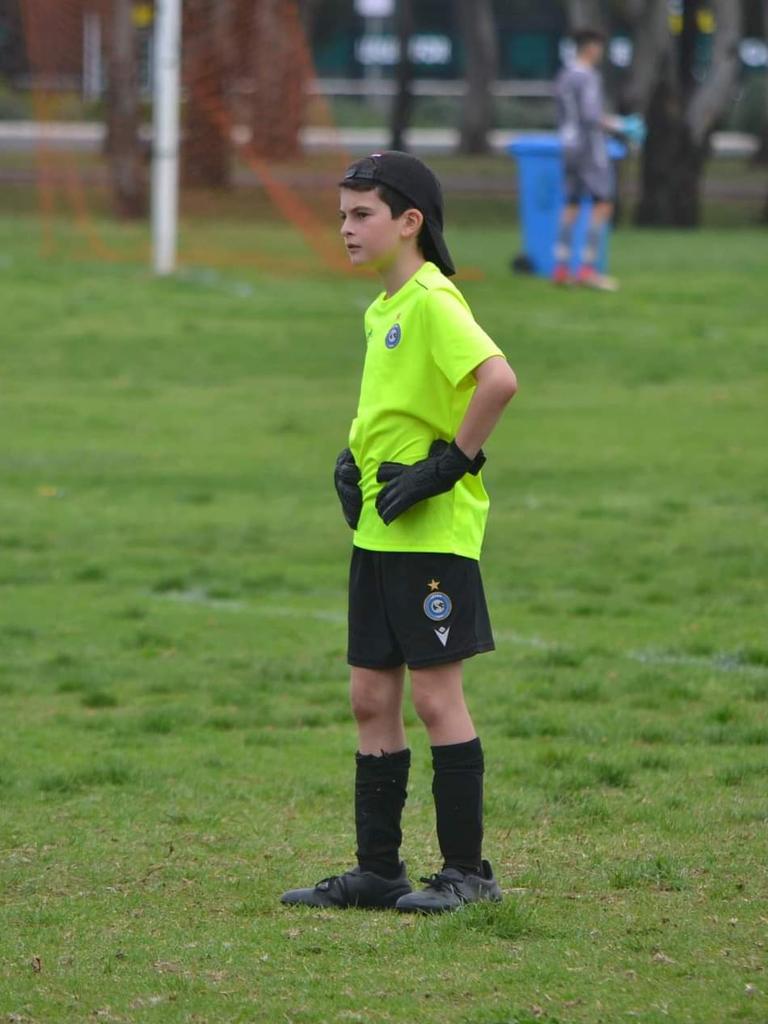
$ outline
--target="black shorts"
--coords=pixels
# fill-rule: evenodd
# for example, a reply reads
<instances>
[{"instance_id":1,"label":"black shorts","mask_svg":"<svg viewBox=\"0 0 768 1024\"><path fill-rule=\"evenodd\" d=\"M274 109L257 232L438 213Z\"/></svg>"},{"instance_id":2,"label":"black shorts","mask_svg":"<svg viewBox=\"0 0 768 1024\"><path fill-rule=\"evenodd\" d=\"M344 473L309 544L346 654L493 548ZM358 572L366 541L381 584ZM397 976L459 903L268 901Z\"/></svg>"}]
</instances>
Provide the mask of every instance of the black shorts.
<instances>
[{"instance_id":1,"label":"black shorts","mask_svg":"<svg viewBox=\"0 0 768 1024\"><path fill-rule=\"evenodd\" d=\"M350 568L348 624L348 663L353 666L376 669L396 667L406 662L409 668L420 668L466 659L478 653L494 650L494 644L478 562L472 559L452 554L411 552L377 552L354 547Z\"/></svg>"},{"instance_id":2,"label":"black shorts","mask_svg":"<svg viewBox=\"0 0 768 1024\"><path fill-rule=\"evenodd\" d=\"M583 199L588 198L595 203L612 202L615 189L614 182L614 173L611 165L601 166L594 163L571 163L566 160L565 173L565 192L567 205L579 205Z\"/></svg>"}]
</instances>

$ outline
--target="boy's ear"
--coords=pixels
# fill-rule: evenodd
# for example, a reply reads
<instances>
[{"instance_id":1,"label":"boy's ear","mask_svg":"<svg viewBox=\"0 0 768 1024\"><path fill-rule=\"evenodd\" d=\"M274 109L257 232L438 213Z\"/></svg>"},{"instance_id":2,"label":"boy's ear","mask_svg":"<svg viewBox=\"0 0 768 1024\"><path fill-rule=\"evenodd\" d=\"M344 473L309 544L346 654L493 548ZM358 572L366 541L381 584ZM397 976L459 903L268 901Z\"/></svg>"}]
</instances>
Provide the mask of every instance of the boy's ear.
<instances>
[{"instance_id":1,"label":"boy's ear","mask_svg":"<svg viewBox=\"0 0 768 1024\"><path fill-rule=\"evenodd\" d=\"M420 210L412 208L405 211L402 215L402 225L405 230L405 237L419 236L418 235L424 222L424 217Z\"/></svg>"}]
</instances>

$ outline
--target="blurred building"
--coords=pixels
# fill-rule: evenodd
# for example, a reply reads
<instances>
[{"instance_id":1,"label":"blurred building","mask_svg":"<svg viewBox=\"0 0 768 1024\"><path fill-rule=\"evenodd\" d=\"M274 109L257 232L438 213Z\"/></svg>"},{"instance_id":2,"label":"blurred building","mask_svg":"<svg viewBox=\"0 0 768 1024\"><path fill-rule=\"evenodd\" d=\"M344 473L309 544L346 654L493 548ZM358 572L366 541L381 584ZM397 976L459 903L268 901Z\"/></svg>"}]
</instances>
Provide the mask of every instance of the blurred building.
<instances>
[{"instance_id":1,"label":"blurred building","mask_svg":"<svg viewBox=\"0 0 768 1024\"><path fill-rule=\"evenodd\" d=\"M329 77L364 78L368 68L375 66L387 71L398 63L399 51L393 23L395 0L318 0L309 26L318 75ZM517 0L513 1L496 3L499 45L499 72L501 78L534 79L552 78L560 64L560 43L566 31L566 20L562 4L557 0ZM462 42L454 21L453 4L444 0L413 0L414 34L411 47L411 57L419 78L456 79L463 75L464 57Z\"/></svg>"},{"instance_id":2,"label":"blurred building","mask_svg":"<svg viewBox=\"0 0 768 1024\"><path fill-rule=\"evenodd\" d=\"M0 0L0 77L22 86L30 63L24 36L30 33L30 11L47 12L38 33L45 47L45 66L55 70L56 81L45 84L57 88L77 88L84 77L93 83L101 72L101 49L108 39L112 0ZM353 80L372 76L390 77L400 57L394 22L395 0L295 0L304 23L317 73L322 78ZM498 28L499 79L548 80L553 78L567 53L567 20L563 0L493 0ZM412 0L414 31L410 51L417 79L456 81L464 75L465 51L454 18L454 0ZM745 37L739 50L744 71L763 73L768 66L768 52L762 26L761 0L743 0ZM608 5L610 30L607 76L618 75L632 62L632 41L628 27L621 19L621 5ZM144 84L148 84L151 55L154 0L131 0L137 29ZM699 34L697 46L699 64L705 69L710 56L714 21L708 0L701 0L698 14ZM256 10L260 0L221 0L244 12ZM682 0L669 0L671 30L681 18Z\"/></svg>"}]
</instances>

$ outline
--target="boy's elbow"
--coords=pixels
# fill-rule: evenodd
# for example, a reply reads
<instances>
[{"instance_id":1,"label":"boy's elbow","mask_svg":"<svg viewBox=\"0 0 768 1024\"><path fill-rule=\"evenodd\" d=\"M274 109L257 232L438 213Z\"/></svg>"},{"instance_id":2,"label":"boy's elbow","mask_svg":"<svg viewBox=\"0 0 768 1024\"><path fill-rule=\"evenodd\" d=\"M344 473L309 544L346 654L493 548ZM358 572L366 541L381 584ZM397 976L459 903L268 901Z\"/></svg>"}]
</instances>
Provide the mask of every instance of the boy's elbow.
<instances>
[{"instance_id":1,"label":"boy's elbow","mask_svg":"<svg viewBox=\"0 0 768 1024\"><path fill-rule=\"evenodd\" d=\"M499 386L501 396L504 400L505 404L512 400L518 391L518 383L516 375L513 369L505 361L503 374L500 374Z\"/></svg>"},{"instance_id":2,"label":"boy's elbow","mask_svg":"<svg viewBox=\"0 0 768 1024\"><path fill-rule=\"evenodd\" d=\"M488 399L505 405L513 398L519 388L515 373L503 357L496 357L489 359L475 371L478 387L482 389Z\"/></svg>"}]
</instances>

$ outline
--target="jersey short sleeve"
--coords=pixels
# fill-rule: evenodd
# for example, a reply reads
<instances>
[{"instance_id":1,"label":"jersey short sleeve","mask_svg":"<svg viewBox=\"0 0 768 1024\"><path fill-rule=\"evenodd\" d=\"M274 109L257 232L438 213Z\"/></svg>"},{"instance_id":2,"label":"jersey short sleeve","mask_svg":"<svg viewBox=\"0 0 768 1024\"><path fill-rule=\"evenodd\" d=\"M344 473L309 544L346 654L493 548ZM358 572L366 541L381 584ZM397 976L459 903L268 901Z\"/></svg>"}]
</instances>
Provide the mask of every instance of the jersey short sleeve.
<instances>
[{"instance_id":1,"label":"jersey short sleeve","mask_svg":"<svg viewBox=\"0 0 768 1024\"><path fill-rule=\"evenodd\" d=\"M474 383L469 378L475 368L490 357L503 356L502 352L475 320L469 308L458 290L450 288L433 288L424 298L423 305L424 325L434 361L451 385L457 389Z\"/></svg>"}]
</instances>

